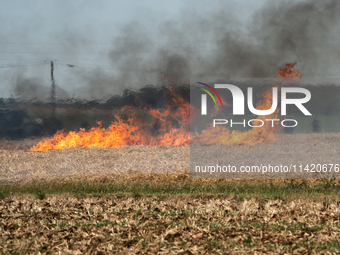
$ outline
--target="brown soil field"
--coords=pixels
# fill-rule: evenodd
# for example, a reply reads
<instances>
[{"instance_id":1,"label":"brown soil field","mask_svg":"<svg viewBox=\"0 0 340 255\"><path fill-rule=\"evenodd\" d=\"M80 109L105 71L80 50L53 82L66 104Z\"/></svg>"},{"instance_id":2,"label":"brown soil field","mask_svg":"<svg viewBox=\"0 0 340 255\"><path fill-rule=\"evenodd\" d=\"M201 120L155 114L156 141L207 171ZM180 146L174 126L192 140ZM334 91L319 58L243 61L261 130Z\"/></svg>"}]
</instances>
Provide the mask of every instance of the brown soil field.
<instances>
[{"instance_id":1,"label":"brown soil field","mask_svg":"<svg viewBox=\"0 0 340 255\"><path fill-rule=\"evenodd\" d=\"M0 251L5 254L82 254L272 254L335 254L339 250L340 228L340 210L339 203L328 203L303 200L290 201L272 200L261 203L253 199L241 201L235 198L218 198L183 196L173 196L163 200L156 197L142 197L137 199L133 197L111 196L100 198L90 197L82 198L66 195L52 195L40 201L32 196L12 196L0 201Z\"/></svg>"},{"instance_id":2,"label":"brown soil field","mask_svg":"<svg viewBox=\"0 0 340 255\"><path fill-rule=\"evenodd\" d=\"M0 183L22 181L36 179L44 179L78 175L85 175L111 173L124 173L132 171L172 172L178 170L190 168L190 147L184 146L171 147L167 146L126 146L119 148L80 148L64 150L52 150L44 152L31 152L25 151L39 141L27 139L23 141L0 141ZM238 145L211 145L212 149L206 150L206 156L210 157L218 149L222 155L227 155L231 163L236 165L269 163L274 164L312 164L325 163L340 164L340 133L323 133L321 134L306 134L278 135L278 141L271 144L259 144L250 146ZM308 177L319 177L316 175Z\"/></svg>"}]
</instances>

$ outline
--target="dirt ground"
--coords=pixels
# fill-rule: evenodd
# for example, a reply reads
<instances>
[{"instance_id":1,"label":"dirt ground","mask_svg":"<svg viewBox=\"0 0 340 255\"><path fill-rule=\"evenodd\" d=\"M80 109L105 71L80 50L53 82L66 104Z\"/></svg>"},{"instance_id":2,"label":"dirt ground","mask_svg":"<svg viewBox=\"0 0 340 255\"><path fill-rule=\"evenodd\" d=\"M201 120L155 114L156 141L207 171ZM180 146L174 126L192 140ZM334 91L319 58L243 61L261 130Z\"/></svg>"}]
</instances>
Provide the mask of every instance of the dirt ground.
<instances>
[{"instance_id":1,"label":"dirt ground","mask_svg":"<svg viewBox=\"0 0 340 255\"><path fill-rule=\"evenodd\" d=\"M0 227L0 249L6 254L46 253L79 254L264 254L338 254L339 234L339 205L335 203L324 203L300 200L288 202L273 200L262 203L252 200L238 201L232 198L218 199L203 199L175 196L164 201L156 197L119 199L115 197L99 198L78 198L70 196L51 196L41 201L31 196L21 197L13 196L0 201L1 222Z\"/></svg>"},{"instance_id":2,"label":"dirt ground","mask_svg":"<svg viewBox=\"0 0 340 255\"><path fill-rule=\"evenodd\" d=\"M23 141L0 141L0 182L12 182L30 179L37 179L79 174L116 173L125 173L132 170L161 172L166 171L170 172L178 170L190 168L190 147L184 146L173 147L167 146L126 146L119 148L92 148L86 149L80 148L64 150L54 150L43 152L29 152L25 151L40 140L32 140L28 139ZM339 164L340 146L340 133L323 133L321 134L304 134L278 135L279 141L271 144L260 144L251 146L237 145L211 145L217 148L222 148L230 160L234 164L252 164L266 162L283 164L300 163L306 164L317 163L327 163ZM207 156L215 151L208 149Z\"/></svg>"}]
</instances>

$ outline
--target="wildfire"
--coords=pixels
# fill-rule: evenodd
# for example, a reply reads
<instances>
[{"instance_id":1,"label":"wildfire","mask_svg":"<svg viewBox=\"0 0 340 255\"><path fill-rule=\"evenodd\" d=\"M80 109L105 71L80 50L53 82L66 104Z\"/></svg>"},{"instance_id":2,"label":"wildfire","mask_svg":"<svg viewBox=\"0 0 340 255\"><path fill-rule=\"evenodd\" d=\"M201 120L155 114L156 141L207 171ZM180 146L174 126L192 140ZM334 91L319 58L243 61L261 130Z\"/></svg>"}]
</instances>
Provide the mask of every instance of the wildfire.
<instances>
[{"instance_id":1,"label":"wildfire","mask_svg":"<svg viewBox=\"0 0 340 255\"><path fill-rule=\"evenodd\" d=\"M126 107L122 109L120 113L114 115L115 121L106 129L102 127L101 122L98 122L98 127L93 127L89 130L81 129L77 131L66 132L62 130L57 132L53 137L44 139L30 149L30 151L44 151L54 149L65 149L79 147L85 148L94 147L112 147L117 148L126 145L168 145L172 146L183 145L189 145L190 139L190 132L189 128L190 118L190 104L179 95L169 89L172 96L172 102L164 109L152 109L147 106L143 106L143 113L131 107ZM277 141L275 137L278 127L276 124L274 127L269 126L260 128L253 128L246 132L236 131L231 131L224 127L220 126L203 130L201 134L196 133L193 140L201 144L212 144L216 143L233 144L241 144L250 145L260 143L269 143ZM296 69L294 64L289 63L278 70L278 78L301 78L300 72ZM265 110L270 108L272 104L271 88L261 95L262 100L257 104L256 108ZM256 119L266 120L264 118L277 119L278 110L269 116L257 116ZM150 122L146 121L146 116L141 119L141 114L147 115L152 118ZM128 117L122 118L122 113Z\"/></svg>"},{"instance_id":2,"label":"wildfire","mask_svg":"<svg viewBox=\"0 0 340 255\"><path fill-rule=\"evenodd\" d=\"M283 66L284 67L279 68L277 77L280 78L285 78L294 79L298 78L299 79L301 78L301 74L299 70L295 67L296 65L296 63L288 63Z\"/></svg>"},{"instance_id":3,"label":"wildfire","mask_svg":"<svg viewBox=\"0 0 340 255\"><path fill-rule=\"evenodd\" d=\"M29 151L44 151L52 149L63 149L79 147L85 148L94 147L112 147L117 148L126 145L169 145L173 146L182 145L188 145L190 138L189 124L190 120L190 104L176 93L169 89L172 94L172 103L168 105L166 109L162 110L156 109L152 109L147 106L140 110L130 107L124 107L119 113L114 115L115 121L106 129L102 127L101 122L98 122L98 127L93 127L88 131L81 128L80 131L71 131L67 133L62 130L57 132L52 138L44 139L35 146L33 146ZM151 117L151 123L144 119ZM174 127L173 122L178 122L177 127ZM129 116L126 118L122 118L121 115ZM174 107L178 109L173 110Z\"/></svg>"}]
</instances>

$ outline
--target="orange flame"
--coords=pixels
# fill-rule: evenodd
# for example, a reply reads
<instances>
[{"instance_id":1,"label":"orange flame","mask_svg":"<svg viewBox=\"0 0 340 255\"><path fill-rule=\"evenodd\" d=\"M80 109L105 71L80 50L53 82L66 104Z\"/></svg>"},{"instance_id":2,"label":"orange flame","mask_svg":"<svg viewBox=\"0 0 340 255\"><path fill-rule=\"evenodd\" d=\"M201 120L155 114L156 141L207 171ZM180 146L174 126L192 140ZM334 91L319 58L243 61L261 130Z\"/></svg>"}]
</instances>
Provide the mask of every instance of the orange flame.
<instances>
[{"instance_id":1,"label":"orange flame","mask_svg":"<svg viewBox=\"0 0 340 255\"><path fill-rule=\"evenodd\" d=\"M298 78L299 79L301 78L301 74L299 70L295 67L296 65L296 63L288 63L283 66L284 67L279 68L277 77L280 78L285 78L294 79Z\"/></svg>"},{"instance_id":2,"label":"orange flame","mask_svg":"<svg viewBox=\"0 0 340 255\"><path fill-rule=\"evenodd\" d=\"M33 146L29 151L44 151L52 149L63 149L79 147L85 148L94 147L113 147L117 148L126 145L169 145L173 146L182 145L188 145L190 138L189 126L190 118L190 104L180 96L169 89L173 96L172 103L167 108L162 111L157 109L151 109L145 105L144 109L151 118L153 120L149 123L138 116L138 110L131 107L124 107L120 112L127 116L127 119L122 119L119 113L114 115L116 120L106 129L101 126L102 122L98 122L98 127L92 127L88 132L81 128L80 131L71 131L67 133L62 130L57 132L52 138L44 139L35 146ZM179 127L174 127L173 122L177 122ZM170 108L178 106L175 112Z\"/></svg>"},{"instance_id":3,"label":"orange flame","mask_svg":"<svg viewBox=\"0 0 340 255\"><path fill-rule=\"evenodd\" d=\"M30 151L44 151L54 149L65 149L79 147L85 148L94 147L112 147L117 148L126 145L168 145L172 146L185 145L189 145L190 137L189 122L190 124L190 103L177 94L170 89L169 90L173 97L172 101L164 110L152 109L145 105L143 109L152 118L151 122L147 122L140 117L138 111L131 107L124 107L119 114L114 115L116 121L112 123L107 129L102 128L102 123L98 121L98 127L93 127L88 131L83 130L66 132L62 130L57 132L53 137L44 139L30 149ZM229 144L238 144L251 145L259 143L268 143L275 142L278 126L276 123L273 128L271 125L265 125L261 128L253 128L246 132L236 131L231 131L221 125L203 130L201 134L195 133L193 139L195 143L212 144L218 143ZM278 77L283 78L300 78L301 75L294 65L289 63L278 70ZM272 91L270 88L261 95L262 99L255 108L265 110L270 108L272 104ZM274 113L269 116L257 116L256 119L277 119L278 109ZM120 114L123 113L128 117L123 119ZM172 124L177 121L177 125ZM172 110L175 106L176 110Z\"/></svg>"}]
</instances>

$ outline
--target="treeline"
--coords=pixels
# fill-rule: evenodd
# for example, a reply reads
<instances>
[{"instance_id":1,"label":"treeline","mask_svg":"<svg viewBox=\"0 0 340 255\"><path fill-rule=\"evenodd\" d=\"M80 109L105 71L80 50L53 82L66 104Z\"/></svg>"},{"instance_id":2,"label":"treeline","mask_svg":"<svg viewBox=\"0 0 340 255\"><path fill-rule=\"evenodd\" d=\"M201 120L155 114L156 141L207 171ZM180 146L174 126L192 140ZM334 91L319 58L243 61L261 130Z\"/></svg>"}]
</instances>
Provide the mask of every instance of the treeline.
<instances>
[{"instance_id":1,"label":"treeline","mask_svg":"<svg viewBox=\"0 0 340 255\"><path fill-rule=\"evenodd\" d=\"M116 109L125 106L130 106L139 107L143 105L148 105L153 108L163 108L171 102L173 95L167 86L158 86L148 85L137 91L127 89L120 95L114 95L105 101L101 100L85 100L72 98L64 100L57 100L57 107L65 107L77 109L77 108L88 109L94 108L99 109ZM304 105L311 113L321 115L340 115L340 86L330 84L326 85L306 85L300 86L309 90L312 96L310 101ZM45 106L51 104L48 102L41 102L37 101L31 102L23 102L18 99L12 98L0 98L0 109L23 107L28 109L32 106ZM187 84L170 87L171 90L185 99L185 100L190 101L190 85ZM205 93L193 86L191 86L192 92L193 94L191 98L197 98L197 100L192 100L192 104L199 106L200 102L200 94ZM254 87L254 104L263 99L259 96L269 87ZM288 105L287 112L290 114L300 114L301 112L297 107ZM232 97L231 93L226 93L222 96L228 104L232 105ZM244 93L245 99L247 95L247 88L250 84L238 84L238 85ZM297 94L295 98L302 96Z\"/></svg>"}]
</instances>

